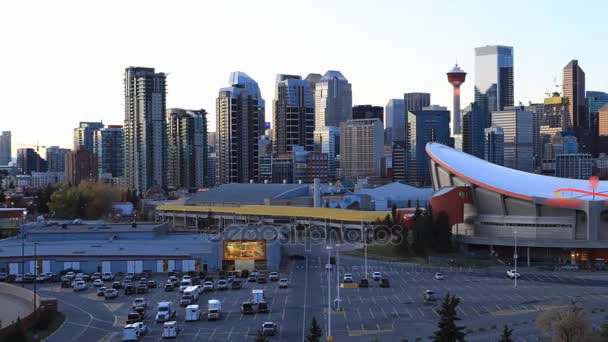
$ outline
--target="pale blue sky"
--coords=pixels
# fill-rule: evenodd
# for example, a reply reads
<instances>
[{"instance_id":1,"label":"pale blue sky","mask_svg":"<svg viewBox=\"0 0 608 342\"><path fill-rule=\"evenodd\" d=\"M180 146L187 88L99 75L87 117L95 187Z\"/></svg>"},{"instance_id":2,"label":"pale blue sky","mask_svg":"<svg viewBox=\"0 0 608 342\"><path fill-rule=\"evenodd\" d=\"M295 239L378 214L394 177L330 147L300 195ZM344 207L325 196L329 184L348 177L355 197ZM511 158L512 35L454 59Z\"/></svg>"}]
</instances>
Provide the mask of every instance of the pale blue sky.
<instances>
[{"instance_id":1,"label":"pale blue sky","mask_svg":"<svg viewBox=\"0 0 608 342\"><path fill-rule=\"evenodd\" d=\"M230 71L243 70L258 82L267 103L266 117L270 122L275 74L282 73L306 75L311 72L323 73L329 69L340 70L353 85L353 104L385 105L390 98L400 98L404 92L417 91L432 92L432 103L451 107L451 90L444 73L457 61L470 76L462 88L463 107L473 98L473 47L491 44L512 45L515 50L515 100L524 102L542 100L545 92L553 89L554 77L561 84L561 69L571 59L578 59L587 76L587 90L608 91L607 58L608 25L605 19L608 7L603 1L352 1L307 0L303 1L157 1L107 1L94 6L82 1L61 1L8 2L0 6L0 64L3 68L0 90L0 130L13 130L13 148L21 144L59 145L71 147L72 131L79 121L102 120L107 124L123 124L123 73L126 66L149 66L168 73L168 107L205 108L210 114L210 130L215 130L215 98L220 87L226 86Z\"/></svg>"}]
</instances>

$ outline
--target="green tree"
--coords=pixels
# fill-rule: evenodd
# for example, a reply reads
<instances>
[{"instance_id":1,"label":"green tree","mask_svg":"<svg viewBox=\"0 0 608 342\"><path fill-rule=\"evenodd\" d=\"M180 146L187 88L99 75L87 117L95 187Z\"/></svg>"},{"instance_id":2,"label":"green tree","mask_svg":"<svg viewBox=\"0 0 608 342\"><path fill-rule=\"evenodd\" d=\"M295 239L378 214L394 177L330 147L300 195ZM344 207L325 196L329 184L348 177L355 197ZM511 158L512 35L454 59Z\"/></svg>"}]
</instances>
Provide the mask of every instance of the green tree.
<instances>
[{"instance_id":1,"label":"green tree","mask_svg":"<svg viewBox=\"0 0 608 342\"><path fill-rule=\"evenodd\" d=\"M6 196L3 191L0 191L0 203L4 203L6 200Z\"/></svg>"},{"instance_id":2,"label":"green tree","mask_svg":"<svg viewBox=\"0 0 608 342\"><path fill-rule=\"evenodd\" d=\"M501 336L499 342L512 342L512 329L509 329L508 325L505 324L503 328L503 331Z\"/></svg>"},{"instance_id":3,"label":"green tree","mask_svg":"<svg viewBox=\"0 0 608 342\"><path fill-rule=\"evenodd\" d=\"M264 334L262 330L258 330L258 334L256 335L255 342L268 342L270 341L268 337Z\"/></svg>"},{"instance_id":4,"label":"green tree","mask_svg":"<svg viewBox=\"0 0 608 342\"><path fill-rule=\"evenodd\" d=\"M51 197L49 205L49 210L53 212L59 217L68 218L99 219L112 211L112 203L121 200L121 190L106 185L87 182L83 182L77 186L64 186L54 193Z\"/></svg>"},{"instance_id":5,"label":"green tree","mask_svg":"<svg viewBox=\"0 0 608 342\"><path fill-rule=\"evenodd\" d=\"M442 211L438 215L436 224L437 242L438 251L442 253L446 253L451 251L451 231L448 214Z\"/></svg>"},{"instance_id":6,"label":"green tree","mask_svg":"<svg viewBox=\"0 0 608 342\"><path fill-rule=\"evenodd\" d=\"M461 319L457 315L456 309L461 299L447 293L439 311L439 316L438 329L434 334L433 342L464 342L465 340L464 326L457 326L455 323Z\"/></svg>"},{"instance_id":7,"label":"green tree","mask_svg":"<svg viewBox=\"0 0 608 342\"><path fill-rule=\"evenodd\" d=\"M322 337L322 330L315 317L313 316L309 333L306 337L305 341L308 342L320 342Z\"/></svg>"}]
</instances>

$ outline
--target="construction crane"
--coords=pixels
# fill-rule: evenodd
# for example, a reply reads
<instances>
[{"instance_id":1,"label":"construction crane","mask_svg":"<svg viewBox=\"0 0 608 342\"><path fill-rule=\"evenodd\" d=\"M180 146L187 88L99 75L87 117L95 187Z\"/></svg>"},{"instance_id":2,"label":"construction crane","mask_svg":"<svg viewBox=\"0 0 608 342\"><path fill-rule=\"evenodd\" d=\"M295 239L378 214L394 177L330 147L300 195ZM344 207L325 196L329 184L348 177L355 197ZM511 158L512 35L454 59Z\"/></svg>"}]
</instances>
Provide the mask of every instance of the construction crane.
<instances>
[{"instance_id":1,"label":"construction crane","mask_svg":"<svg viewBox=\"0 0 608 342\"><path fill-rule=\"evenodd\" d=\"M36 148L36 152L38 153L40 148L45 148L48 146L40 145L38 141L35 145L25 144L21 144L17 146L20 147L34 147Z\"/></svg>"}]
</instances>

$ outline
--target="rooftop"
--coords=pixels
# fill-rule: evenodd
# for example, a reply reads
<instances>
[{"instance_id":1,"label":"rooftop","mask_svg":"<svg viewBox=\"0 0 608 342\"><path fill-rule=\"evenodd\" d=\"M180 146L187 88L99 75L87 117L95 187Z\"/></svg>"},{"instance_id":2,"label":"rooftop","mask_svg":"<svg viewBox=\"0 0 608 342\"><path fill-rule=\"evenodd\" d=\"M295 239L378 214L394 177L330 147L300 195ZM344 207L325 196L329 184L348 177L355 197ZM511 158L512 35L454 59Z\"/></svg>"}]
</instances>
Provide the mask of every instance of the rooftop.
<instances>
[{"instance_id":1,"label":"rooftop","mask_svg":"<svg viewBox=\"0 0 608 342\"><path fill-rule=\"evenodd\" d=\"M214 202L213 203L248 204L264 204L266 199L299 197L304 194L308 195L310 185L306 184L269 184L234 183L230 184L226 184L204 191L199 192L187 200L185 204L192 205Z\"/></svg>"}]
</instances>

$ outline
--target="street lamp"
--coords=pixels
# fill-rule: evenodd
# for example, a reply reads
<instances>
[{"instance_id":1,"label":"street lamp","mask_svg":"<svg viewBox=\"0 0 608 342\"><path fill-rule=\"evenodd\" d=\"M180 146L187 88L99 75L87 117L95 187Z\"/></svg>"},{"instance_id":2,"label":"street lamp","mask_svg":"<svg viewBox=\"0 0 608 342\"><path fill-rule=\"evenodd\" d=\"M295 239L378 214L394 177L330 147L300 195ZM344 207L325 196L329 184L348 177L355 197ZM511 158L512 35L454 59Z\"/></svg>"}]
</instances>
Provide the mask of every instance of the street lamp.
<instances>
[{"instance_id":1,"label":"street lamp","mask_svg":"<svg viewBox=\"0 0 608 342\"><path fill-rule=\"evenodd\" d=\"M336 244L335 246L336 250L336 285L337 291L336 289L337 295L334 307L336 311L340 311L341 309L340 288L340 283L339 262L339 252L340 244Z\"/></svg>"},{"instance_id":2,"label":"street lamp","mask_svg":"<svg viewBox=\"0 0 608 342\"><path fill-rule=\"evenodd\" d=\"M331 268L327 269L328 291L328 297L327 310L328 320L327 339L328 341L331 340L331 283L330 285L331 277ZM331 253L332 247L328 245L326 249L328 253L328 265L331 265Z\"/></svg>"},{"instance_id":3,"label":"street lamp","mask_svg":"<svg viewBox=\"0 0 608 342\"><path fill-rule=\"evenodd\" d=\"M34 242L34 302L33 300L34 306L34 317L36 317L37 311L37 283L38 269L37 252L37 248L38 242Z\"/></svg>"},{"instance_id":4,"label":"street lamp","mask_svg":"<svg viewBox=\"0 0 608 342\"><path fill-rule=\"evenodd\" d=\"M367 255L368 235L368 228L366 227L364 227L364 235L365 240L364 249L364 257L365 263L364 265L365 279L368 279L368 259Z\"/></svg>"},{"instance_id":5,"label":"street lamp","mask_svg":"<svg viewBox=\"0 0 608 342\"><path fill-rule=\"evenodd\" d=\"M517 250L517 231L514 231L514 256L513 254L514 262L514 272L515 270L514 279L514 287L517 287L517 280L518 276L517 269L517 261L518 257Z\"/></svg>"}]
</instances>

